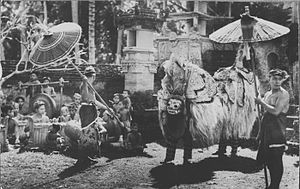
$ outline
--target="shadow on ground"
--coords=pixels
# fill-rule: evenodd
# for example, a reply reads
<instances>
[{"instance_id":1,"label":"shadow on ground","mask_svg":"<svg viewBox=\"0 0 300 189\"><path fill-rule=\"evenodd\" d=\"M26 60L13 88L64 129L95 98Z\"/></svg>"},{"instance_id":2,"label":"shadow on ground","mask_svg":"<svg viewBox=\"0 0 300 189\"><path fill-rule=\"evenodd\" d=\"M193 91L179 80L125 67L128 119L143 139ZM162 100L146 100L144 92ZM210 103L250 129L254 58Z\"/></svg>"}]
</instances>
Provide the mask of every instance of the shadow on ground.
<instances>
[{"instance_id":1,"label":"shadow on ground","mask_svg":"<svg viewBox=\"0 0 300 189\"><path fill-rule=\"evenodd\" d=\"M258 149L258 143L255 138L251 138L247 139L240 139L236 141L227 141L224 143L228 146L231 146L232 143L236 144L240 147L244 149L245 148L247 148L253 151L257 151ZM206 148L206 146L203 146L203 144L199 142L195 141L193 141L193 148ZM167 145L165 139L160 139L162 140L156 140L155 142L164 147L168 146ZM176 147L178 148L176 149L184 149L183 140L179 140Z\"/></svg>"},{"instance_id":2,"label":"shadow on ground","mask_svg":"<svg viewBox=\"0 0 300 189\"><path fill-rule=\"evenodd\" d=\"M143 157L152 158L154 157L145 152L131 152L127 150L122 147L116 146L112 146L111 144L107 143L106 144L102 144L102 156L108 158L107 162L113 161L113 160L125 158L132 157Z\"/></svg>"},{"instance_id":3,"label":"shadow on ground","mask_svg":"<svg viewBox=\"0 0 300 189\"><path fill-rule=\"evenodd\" d=\"M174 164L161 165L152 169L150 172L151 176L153 179L153 187L158 188L168 188L182 184L194 184L208 181L212 179L214 175L214 171L236 171L244 173L254 173L262 170L256 166L256 161L253 159L245 157L237 157L233 158L225 157L223 158L211 157L203 160L199 162L186 165L172 165Z\"/></svg>"},{"instance_id":4,"label":"shadow on ground","mask_svg":"<svg viewBox=\"0 0 300 189\"><path fill-rule=\"evenodd\" d=\"M31 188L32 189L48 188L51 184L55 184L54 183L65 179L82 173L87 172L94 169L99 169L103 168L109 164L104 164L96 165L98 164L92 165L82 165L74 164L74 165L65 169L57 175L59 177L56 179L52 180L34 185L31 185L27 186Z\"/></svg>"}]
</instances>

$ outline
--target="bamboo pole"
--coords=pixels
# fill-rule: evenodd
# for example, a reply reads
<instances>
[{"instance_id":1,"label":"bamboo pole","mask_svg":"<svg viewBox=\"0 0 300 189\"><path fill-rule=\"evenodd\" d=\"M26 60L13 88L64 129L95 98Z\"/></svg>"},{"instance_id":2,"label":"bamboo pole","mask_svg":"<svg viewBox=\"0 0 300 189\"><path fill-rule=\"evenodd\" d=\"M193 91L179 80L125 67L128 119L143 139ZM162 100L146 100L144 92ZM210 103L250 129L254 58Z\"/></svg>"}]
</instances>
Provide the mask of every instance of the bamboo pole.
<instances>
[{"instance_id":1,"label":"bamboo pole","mask_svg":"<svg viewBox=\"0 0 300 189\"><path fill-rule=\"evenodd\" d=\"M76 23L80 23L78 21L78 1L71 1L72 15L72 21ZM79 50L79 46L77 44L75 47L75 48L76 63L80 62L79 61L79 57L80 58L78 54Z\"/></svg>"},{"instance_id":2,"label":"bamboo pole","mask_svg":"<svg viewBox=\"0 0 300 189\"><path fill-rule=\"evenodd\" d=\"M89 62L90 64L94 64L96 63L95 52L96 51L95 44L95 0L89 0L88 2L89 16L88 14L89 21L88 19L89 26L88 30L89 52Z\"/></svg>"},{"instance_id":3,"label":"bamboo pole","mask_svg":"<svg viewBox=\"0 0 300 189\"><path fill-rule=\"evenodd\" d=\"M300 25L300 4L299 2L295 2L296 4L297 17L298 29L298 65L300 69L300 58L299 60L300 52L300 43L299 38L300 40L300 34L299 32L300 28L299 23ZM298 107L300 110L300 86L299 88L300 82L300 72L298 71L298 98L299 98L298 101L299 99L298 103ZM298 128L299 130L300 128L300 112L299 110L298 125L299 123Z\"/></svg>"},{"instance_id":4,"label":"bamboo pole","mask_svg":"<svg viewBox=\"0 0 300 189\"><path fill-rule=\"evenodd\" d=\"M254 79L255 95L257 98L259 94L258 92L256 76L255 71L256 73L255 64L255 52L253 47L249 44L250 48L250 55L252 67L253 75ZM261 117L260 119L261 111L260 106L259 104L255 104L257 105L258 117L258 124L259 130L258 134L260 135L261 129ZM266 188L268 188L268 177L267 170L265 162L263 165L264 173Z\"/></svg>"},{"instance_id":5,"label":"bamboo pole","mask_svg":"<svg viewBox=\"0 0 300 189\"><path fill-rule=\"evenodd\" d=\"M46 26L48 22L47 9L47 1L45 1L43 2L44 14L44 20L43 22Z\"/></svg>"}]
</instances>

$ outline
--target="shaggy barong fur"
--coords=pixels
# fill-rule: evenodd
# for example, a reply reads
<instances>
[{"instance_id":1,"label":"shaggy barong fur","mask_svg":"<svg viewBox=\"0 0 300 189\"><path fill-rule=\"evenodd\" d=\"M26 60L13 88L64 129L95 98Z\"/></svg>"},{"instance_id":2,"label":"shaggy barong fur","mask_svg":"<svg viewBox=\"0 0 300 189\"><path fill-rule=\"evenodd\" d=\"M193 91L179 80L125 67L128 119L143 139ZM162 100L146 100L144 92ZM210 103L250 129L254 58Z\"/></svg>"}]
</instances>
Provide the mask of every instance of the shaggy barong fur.
<instances>
[{"instance_id":1,"label":"shaggy barong fur","mask_svg":"<svg viewBox=\"0 0 300 189\"><path fill-rule=\"evenodd\" d=\"M207 147L215 144L219 142L220 138L227 139L249 138L253 126L257 116L254 99L255 95L255 91L252 73L248 73L246 69L240 66L239 56L232 67L223 68L217 71L213 77L207 72L199 67L179 58L176 59L174 54L171 59L165 62L164 66L166 74L162 81L162 89L158 92L159 110L159 120L163 135L167 138L164 128L162 117L162 112L166 111L166 99L173 95L181 95L186 97L188 105L186 115L191 118L188 121L188 127L194 140L202 146Z\"/></svg>"}]
</instances>

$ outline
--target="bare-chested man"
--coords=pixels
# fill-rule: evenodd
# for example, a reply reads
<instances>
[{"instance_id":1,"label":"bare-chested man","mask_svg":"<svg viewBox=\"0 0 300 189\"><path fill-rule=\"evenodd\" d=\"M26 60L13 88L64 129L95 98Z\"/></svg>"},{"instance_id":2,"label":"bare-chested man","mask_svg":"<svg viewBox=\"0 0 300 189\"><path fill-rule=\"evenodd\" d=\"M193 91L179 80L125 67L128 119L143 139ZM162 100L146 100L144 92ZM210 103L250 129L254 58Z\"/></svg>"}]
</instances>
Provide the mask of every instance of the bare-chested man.
<instances>
[{"instance_id":1,"label":"bare-chested man","mask_svg":"<svg viewBox=\"0 0 300 189\"><path fill-rule=\"evenodd\" d=\"M271 178L271 182L268 189L278 189L280 184L283 173L283 165L282 158L285 147L286 141L285 134L286 124L286 114L289 108L289 94L286 90L281 87L282 82L286 79L287 75L285 71L278 69L274 69L269 72L271 90L266 93L264 98L262 100L260 97L256 98L256 102L262 106L265 111L264 115L262 119L261 126L258 137L260 144L257 159L260 163L266 164L269 170Z\"/></svg>"}]
</instances>

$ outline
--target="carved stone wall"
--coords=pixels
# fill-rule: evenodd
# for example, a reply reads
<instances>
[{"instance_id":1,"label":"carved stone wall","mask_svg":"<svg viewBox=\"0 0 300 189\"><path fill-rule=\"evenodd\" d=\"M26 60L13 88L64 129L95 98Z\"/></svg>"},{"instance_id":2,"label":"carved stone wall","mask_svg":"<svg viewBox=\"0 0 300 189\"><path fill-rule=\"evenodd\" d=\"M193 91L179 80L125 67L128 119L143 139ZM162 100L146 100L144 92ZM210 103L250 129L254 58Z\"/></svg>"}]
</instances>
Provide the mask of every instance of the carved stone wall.
<instances>
[{"instance_id":1,"label":"carved stone wall","mask_svg":"<svg viewBox=\"0 0 300 189\"><path fill-rule=\"evenodd\" d=\"M140 91L153 90L154 88L154 74L156 73L157 69L157 64L154 60L154 53L155 49L153 48L126 47L123 51L125 55L122 61L122 72L125 73L125 88L126 90L135 91Z\"/></svg>"}]
</instances>

